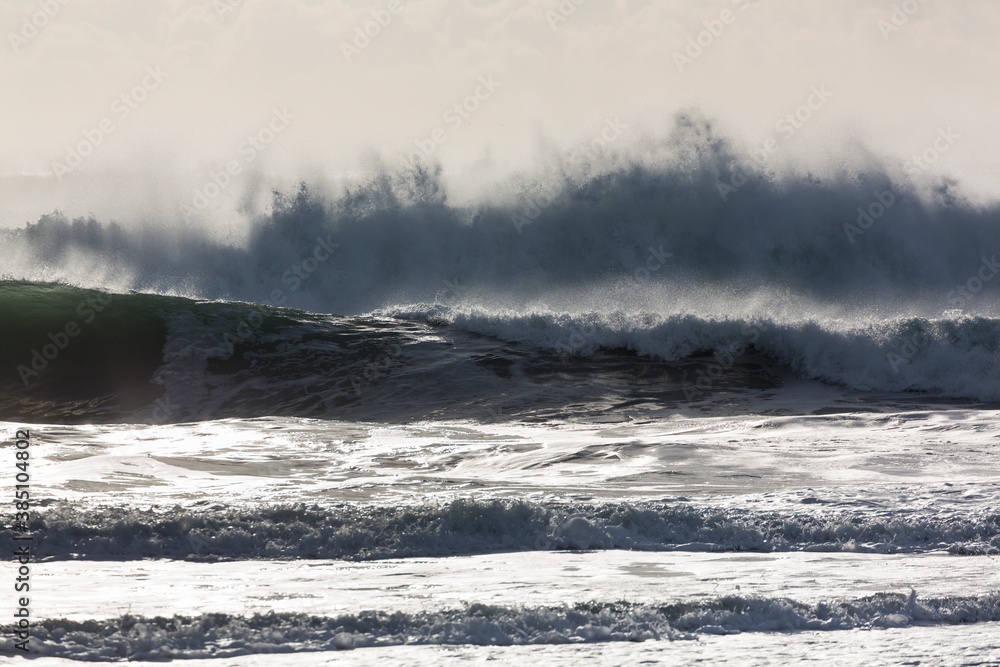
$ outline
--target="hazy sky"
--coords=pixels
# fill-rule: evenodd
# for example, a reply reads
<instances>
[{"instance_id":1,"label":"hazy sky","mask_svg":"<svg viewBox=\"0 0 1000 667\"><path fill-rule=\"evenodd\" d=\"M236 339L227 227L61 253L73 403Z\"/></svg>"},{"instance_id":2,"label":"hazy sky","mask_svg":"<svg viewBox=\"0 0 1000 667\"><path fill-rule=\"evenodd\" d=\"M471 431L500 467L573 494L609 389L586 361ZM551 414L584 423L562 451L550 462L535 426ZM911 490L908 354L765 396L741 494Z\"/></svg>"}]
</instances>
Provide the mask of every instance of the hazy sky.
<instances>
[{"instance_id":1,"label":"hazy sky","mask_svg":"<svg viewBox=\"0 0 1000 667\"><path fill-rule=\"evenodd\" d=\"M3 141L0 145L0 226L20 225L53 208L125 218L186 202L229 165L241 187L279 185L371 167L374 155L390 162L423 149L440 158L452 176L530 168L545 150L589 143L603 134L617 149L638 151L668 131L676 110L698 109L751 150L776 140L768 160L811 166L869 149L900 164L938 145L928 172L959 174L970 188L986 189L997 180L1000 149L1000 6L986 0L899 2L757 0L682 2L571 0L414 0L400 3L300 0L6 0L0 4Z\"/></svg>"}]
</instances>

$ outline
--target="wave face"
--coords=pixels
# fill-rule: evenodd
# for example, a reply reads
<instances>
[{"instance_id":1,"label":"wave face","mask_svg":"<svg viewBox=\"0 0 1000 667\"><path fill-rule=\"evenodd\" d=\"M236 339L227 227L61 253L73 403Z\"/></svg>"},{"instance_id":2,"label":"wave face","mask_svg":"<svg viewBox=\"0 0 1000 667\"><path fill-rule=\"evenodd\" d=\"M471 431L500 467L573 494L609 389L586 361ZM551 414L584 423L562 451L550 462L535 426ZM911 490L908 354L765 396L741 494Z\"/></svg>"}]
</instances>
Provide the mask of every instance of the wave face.
<instances>
[{"instance_id":1,"label":"wave face","mask_svg":"<svg viewBox=\"0 0 1000 667\"><path fill-rule=\"evenodd\" d=\"M53 284L0 283L0 316L18 326L4 330L0 358L0 417L43 421L132 420L159 422L268 415L394 421L427 418L545 420L687 405L724 395L776 389L790 373L859 391L919 393L1000 402L1000 319L980 317L886 319L878 323L684 315L494 311L430 304L388 308L370 316L346 317L234 302L209 302L147 294L117 294Z\"/></svg>"}]
</instances>

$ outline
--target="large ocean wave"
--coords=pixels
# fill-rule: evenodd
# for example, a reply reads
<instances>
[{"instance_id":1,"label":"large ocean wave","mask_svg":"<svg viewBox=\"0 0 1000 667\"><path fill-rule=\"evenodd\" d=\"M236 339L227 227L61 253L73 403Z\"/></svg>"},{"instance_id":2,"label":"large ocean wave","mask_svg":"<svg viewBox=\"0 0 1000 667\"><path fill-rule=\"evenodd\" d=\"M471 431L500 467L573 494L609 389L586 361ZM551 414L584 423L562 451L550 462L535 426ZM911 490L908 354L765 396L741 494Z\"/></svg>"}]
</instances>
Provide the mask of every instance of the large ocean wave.
<instances>
[{"instance_id":1,"label":"large ocean wave","mask_svg":"<svg viewBox=\"0 0 1000 667\"><path fill-rule=\"evenodd\" d=\"M855 391L906 392L994 402L1000 400L1000 319L968 316L886 318L879 321L681 314L497 310L429 304L393 307L365 317L333 316L239 302L210 302L143 294L115 294L54 284L0 283L0 317L17 325L4 329L0 355L0 418L42 421L135 420L158 423L229 417L286 416L396 421L426 418L556 420L633 409L675 408L733 393L778 388L790 374L836 384Z\"/></svg>"},{"instance_id":2,"label":"large ocean wave","mask_svg":"<svg viewBox=\"0 0 1000 667\"><path fill-rule=\"evenodd\" d=\"M51 506L31 523L36 552L47 559L116 559L165 558L201 560L297 558L362 560L557 549L623 549L643 551L815 551L871 553L924 553L943 550L958 554L995 554L1000 552L1000 514L983 512L959 518L949 511L911 510L881 513L849 511L756 512L684 503L539 503L523 501L479 501L462 499L439 505L318 507L301 505L189 512L179 508L127 509L103 508L81 511L65 505ZM13 533L0 530L0 543L13 547Z\"/></svg>"},{"instance_id":3,"label":"large ocean wave","mask_svg":"<svg viewBox=\"0 0 1000 667\"><path fill-rule=\"evenodd\" d=\"M303 186L291 195L276 194L270 213L249 219L242 241L223 241L210 224L164 212L150 213L162 223L148 226L47 215L35 223L0 234L0 306L5 326L0 364L0 415L39 419L88 419L138 414L162 421L262 414L361 418L416 417L429 413L466 417L503 394L524 405L539 397L552 409L571 401L552 385L540 393L541 376L559 380L550 357L591 359L608 352L658 361L659 394L644 399L690 402L727 387L770 387L785 371L858 390L911 391L985 401L1000 401L1000 263L1000 209L964 201L956 183L925 184L868 157L865 167L798 176L768 172L715 134L709 122L682 115L671 138L650 150L658 159L617 157L598 164L559 165L532 179L512 180L474 205L451 205L439 170L417 164L381 172L324 195ZM573 380L579 385L601 374L592 364ZM362 389L367 390L364 410L353 409ZM757 372L766 364L779 367L776 373Z\"/></svg>"}]
</instances>

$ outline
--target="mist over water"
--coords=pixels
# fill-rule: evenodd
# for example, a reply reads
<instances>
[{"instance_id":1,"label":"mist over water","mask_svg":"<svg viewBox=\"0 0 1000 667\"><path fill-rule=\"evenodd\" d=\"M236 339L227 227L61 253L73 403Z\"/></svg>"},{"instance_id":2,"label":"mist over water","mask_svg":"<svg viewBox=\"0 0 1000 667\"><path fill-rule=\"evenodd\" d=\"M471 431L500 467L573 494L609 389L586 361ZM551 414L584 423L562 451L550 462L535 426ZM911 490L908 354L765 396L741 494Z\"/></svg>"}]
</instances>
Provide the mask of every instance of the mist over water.
<instances>
[{"instance_id":1,"label":"mist over water","mask_svg":"<svg viewBox=\"0 0 1000 667\"><path fill-rule=\"evenodd\" d=\"M235 299L347 315L411 303L476 303L518 308L546 305L553 308L720 314L766 308L781 315L865 312L933 316L956 309L970 314L995 314L997 300L991 296L1000 245L1000 206L973 203L947 178L930 185L874 161L861 171L842 169L825 175L776 172L762 167L699 114L676 115L671 133L642 158L608 152L585 160L562 159L551 167L507 179L494 195L454 204L440 165L415 162L357 176L335 188L303 184L273 193L267 212L246 217L243 239L218 238L208 221L180 212L152 212L159 224L139 225L52 213L2 236L5 280L57 281L89 287L171 294L204 299Z\"/></svg>"},{"instance_id":2,"label":"mist over water","mask_svg":"<svg viewBox=\"0 0 1000 667\"><path fill-rule=\"evenodd\" d=\"M653 2L573 4L572 12L556 3L409 1L381 27L368 25L383 8L339 0L318 5L294 0L237 3L232 11L219 11L215 3L158 0L140 7L118 0L91 10L65 4L34 37L10 47L2 75L15 94L0 116L10 133L0 168L0 227L20 227L53 210L144 227L177 226L168 219L179 210L194 209L211 238L242 238L248 216L265 211L272 187L291 192L302 179L318 188L378 173L378 159L392 165L418 156L442 164L451 199L462 204L492 193L513 173L532 179L560 153L590 153L602 137L608 150L642 161L659 152L678 112L696 110L718 125L720 134L779 173L827 174L865 170L873 157L928 184L950 176L977 203L997 198L997 92L987 82L1000 64L991 43L1000 15L986 0L943 6L916 3L920 9L900 19L888 8L854 0L816 11L790 0L763 3L725 0L664 6ZM0 20L17 36L37 6L33 0L11 0L0 12ZM944 129L957 137L946 149L922 159ZM214 198L212 185L239 169ZM365 29L378 34L358 40Z\"/></svg>"}]
</instances>

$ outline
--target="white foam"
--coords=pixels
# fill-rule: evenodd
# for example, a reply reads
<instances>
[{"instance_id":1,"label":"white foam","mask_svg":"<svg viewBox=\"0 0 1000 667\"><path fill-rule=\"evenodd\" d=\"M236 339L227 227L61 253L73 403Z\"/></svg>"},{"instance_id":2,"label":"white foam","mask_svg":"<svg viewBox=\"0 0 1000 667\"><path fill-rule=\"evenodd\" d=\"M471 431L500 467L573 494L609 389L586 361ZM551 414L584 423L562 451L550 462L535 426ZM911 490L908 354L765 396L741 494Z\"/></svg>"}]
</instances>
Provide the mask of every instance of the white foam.
<instances>
[{"instance_id":1,"label":"white foam","mask_svg":"<svg viewBox=\"0 0 1000 667\"><path fill-rule=\"evenodd\" d=\"M36 567L41 575L34 599L35 634L40 653L85 659L232 656L255 652L328 651L351 645L360 649L397 644L530 645L682 639L743 633L897 628L1000 620L1000 599L995 591L998 571L986 557L785 554L648 554L604 551L507 554L462 558L404 559L363 564L332 561L278 561L251 563L107 562L52 562ZM0 650L12 648L7 638Z\"/></svg>"}]
</instances>

